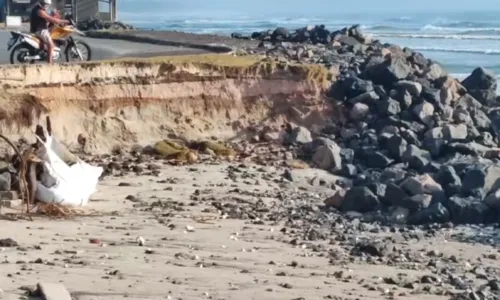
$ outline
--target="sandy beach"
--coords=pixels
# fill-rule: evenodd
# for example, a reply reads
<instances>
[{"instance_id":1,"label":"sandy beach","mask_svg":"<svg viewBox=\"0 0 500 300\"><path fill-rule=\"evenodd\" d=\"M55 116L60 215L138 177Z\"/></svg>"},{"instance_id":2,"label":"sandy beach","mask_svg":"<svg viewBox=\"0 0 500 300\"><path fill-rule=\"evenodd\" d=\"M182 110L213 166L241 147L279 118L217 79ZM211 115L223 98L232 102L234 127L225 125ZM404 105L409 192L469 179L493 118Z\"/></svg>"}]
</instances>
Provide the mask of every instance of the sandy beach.
<instances>
[{"instance_id":1,"label":"sandy beach","mask_svg":"<svg viewBox=\"0 0 500 300\"><path fill-rule=\"evenodd\" d=\"M236 220L220 213L211 202L245 207L255 205L260 198L268 206L279 199L258 196L276 192L295 193L297 183L289 183L280 176L282 170L254 165L240 166L228 162L177 167L159 165L162 171L157 176L145 175L139 176L109 177L102 181L86 213L98 212L99 216L73 218L69 220L52 220L42 217L34 217L34 221L2 222L1 239L12 238L19 246L9 247L2 243L2 262L0 286L4 293L3 299L17 299L26 293L23 289L42 281L63 283L76 299L249 299L449 299L449 296L427 295L416 291L427 286L435 288L436 284L409 284L406 288L387 283L387 278L402 278L408 282L418 282L424 276L438 276L425 267L428 252L435 248L443 260L456 255L457 266L476 262L485 255L498 253L490 246L465 244L447 240L444 232L429 238L422 236L405 240L401 234L358 232L353 237L371 236L379 238L389 235L396 241L394 246L423 260L395 263L350 261L350 256L336 239L338 235L327 236L327 240L291 242L305 228L285 226L285 221ZM309 199L287 199L283 201L303 201L309 205L320 204L322 199L311 185L308 192L303 186L303 193L311 195ZM483 261L483 267L499 270L500 262L488 259ZM242 171L235 176L229 175L234 168ZM314 174L313 170L306 170L305 174Z\"/></svg>"}]
</instances>

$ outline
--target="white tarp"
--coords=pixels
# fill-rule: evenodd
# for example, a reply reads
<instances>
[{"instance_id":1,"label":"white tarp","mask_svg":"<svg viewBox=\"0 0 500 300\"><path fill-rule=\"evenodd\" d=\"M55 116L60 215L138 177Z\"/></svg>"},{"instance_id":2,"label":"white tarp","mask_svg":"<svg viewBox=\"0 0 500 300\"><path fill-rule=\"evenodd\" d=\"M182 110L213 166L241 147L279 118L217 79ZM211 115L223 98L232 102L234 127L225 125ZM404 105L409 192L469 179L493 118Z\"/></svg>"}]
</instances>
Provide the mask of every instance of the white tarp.
<instances>
[{"instance_id":1,"label":"white tarp","mask_svg":"<svg viewBox=\"0 0 500 300\"><path fill-rule=\"evenodd\" d=\"M60 157L65 155L61 150L60 144L52 136L48 136L46 142L40 141L44 146L44 151L39 154L44 166L44 171L39 182L37 182L37 189L36 198L40 201L46 203L56 203L68 206L83 206L87 205L91 195L96 191L98 180L104 170L100 167L92 166L78 159L76 163L70 166L64 162Z\"/></svg>"}]
</instances>

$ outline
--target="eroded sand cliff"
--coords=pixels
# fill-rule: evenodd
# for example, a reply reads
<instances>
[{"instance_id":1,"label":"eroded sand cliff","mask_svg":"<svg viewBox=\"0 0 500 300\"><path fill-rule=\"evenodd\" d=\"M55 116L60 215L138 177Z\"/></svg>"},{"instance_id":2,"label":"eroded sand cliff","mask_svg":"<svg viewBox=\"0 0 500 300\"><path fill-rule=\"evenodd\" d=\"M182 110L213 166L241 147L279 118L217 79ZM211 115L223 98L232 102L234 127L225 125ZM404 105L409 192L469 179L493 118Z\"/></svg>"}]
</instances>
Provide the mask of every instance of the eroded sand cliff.
<instances>
[{"instance_id":1,"label":"eroded sand cliff","mask_svg":"<svg viewBox=\"0 0 500 300\"><path fill-rule=\"evenodd\" d=\"M33 138L34 127L48 115L52 118L55 134L67 145L75 144L79 133L88 136L88 149L95 153L104 152L118 144L148 144L164 137L170 133L182 134L192 138L211 136L227 139L234 137L250 124L276 124L284 118L291 118L298 122L321 123L321 117L329 110L328 103L321 98L333 78L327 70L319 66L298 66L259 61L255 59L226 56L217 59L204 57L182 57L169 60L115 61L81 64L10 66L0 67L0 79L2 83L2 105L0 109L0 119L2 132L14 138L22 136Z\"/></svg>"}]
</instances>

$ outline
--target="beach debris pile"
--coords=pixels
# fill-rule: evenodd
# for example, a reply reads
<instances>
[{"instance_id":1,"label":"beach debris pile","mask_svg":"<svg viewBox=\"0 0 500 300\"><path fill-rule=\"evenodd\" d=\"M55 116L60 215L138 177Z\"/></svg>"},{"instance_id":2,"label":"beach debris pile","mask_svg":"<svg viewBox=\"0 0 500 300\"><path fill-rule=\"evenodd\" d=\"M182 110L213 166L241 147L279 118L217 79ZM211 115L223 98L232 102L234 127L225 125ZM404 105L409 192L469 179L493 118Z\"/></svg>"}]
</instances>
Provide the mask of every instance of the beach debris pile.
<instances>
[{"instance_id":1,"label":"beach debris pile","mask_svg":"<svg viewBox=\"0 0 500 300\"><path fill-rule=\"evenodd\" d=\"M172 136L145 147L136 145L127 150L119 146L112 148L111 155L95 156L91 161L103 168L103 176L116 176L120 177L132 173L139 175L159 176L161 167L153 161L162 162L169 165L178 166L200 163L243 162L254 162L264 164L265 158L261 155L268 154L268 159L273 158L273 162L283 166L287 165L285 160L276 159L275 155L286 151L276 143L274 146L266 144L259 147L246 141L230 144L215 140L201 140L191 141L181 137ZM145 168L142 164L149 161ZM292 166L292 161L287 163Z\"/></svg>"},{"instance_id":2,"label":"beach debris pile","mask_svg":"<svg viewBox=\"0 0 500 300\"><path fill-rule=\"evenodd\" d=\"M2 194L2 204L13 201L22 200L19 204L27 206L25 211L28 215L34 211L46 214L61 216L68 215L71 211L64 207L75 207L86 206L91 195L95 192L99 178L103 172L103 168L91 166L68 151L52 134L50 119L47 116L47 130L38 124L36 132L36 142L32 144L22 140L16 145L3 135L2 138L13 148L15 154L0 172L0 190ZM1 205L11 207L11 205Z\"/></svg>"}]
</instances>

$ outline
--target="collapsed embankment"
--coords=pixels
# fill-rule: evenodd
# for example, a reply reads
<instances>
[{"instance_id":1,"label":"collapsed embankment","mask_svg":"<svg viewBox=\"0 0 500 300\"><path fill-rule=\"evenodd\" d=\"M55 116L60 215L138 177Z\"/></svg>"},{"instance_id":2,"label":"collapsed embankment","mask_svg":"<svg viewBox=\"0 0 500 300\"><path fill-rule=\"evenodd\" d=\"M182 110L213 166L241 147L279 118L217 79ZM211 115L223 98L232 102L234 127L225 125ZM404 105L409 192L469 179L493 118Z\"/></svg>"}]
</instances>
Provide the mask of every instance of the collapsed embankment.
<instances>
[{"instance_id":1,"label":"collapsed embankment","mask_svg":"<svg viewBox=\"0 0 500 300\"><path fill-rule=\"evenodd\" d=\"M87 137L87 148L95 153L105 152L117 145L149 144L161 139L173 132L191 138L200 138L210 136L226 139L235 137L251 124L272 124L291 116L299 123L321 123L321 117L329 112L328 103L322 100L322 93L331 84L332 76L324 67L303 65L285 65L229 56L201 57L179 57L167 61L159 59L137 61L127 60L78 64L14 66L0 67L0 78L2 86L0 113L1 133L13 138L26 137L32 140L35 126L43 121L46 115L51 116L54 134L67 145L77 145L77 135L82 134Z\"/></svg>"}]
</instances>

